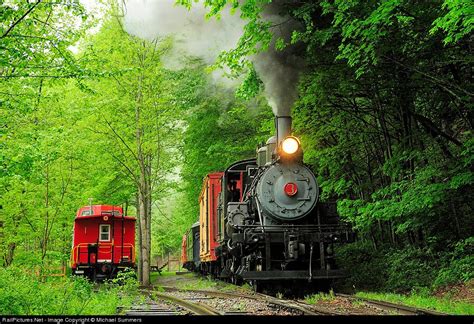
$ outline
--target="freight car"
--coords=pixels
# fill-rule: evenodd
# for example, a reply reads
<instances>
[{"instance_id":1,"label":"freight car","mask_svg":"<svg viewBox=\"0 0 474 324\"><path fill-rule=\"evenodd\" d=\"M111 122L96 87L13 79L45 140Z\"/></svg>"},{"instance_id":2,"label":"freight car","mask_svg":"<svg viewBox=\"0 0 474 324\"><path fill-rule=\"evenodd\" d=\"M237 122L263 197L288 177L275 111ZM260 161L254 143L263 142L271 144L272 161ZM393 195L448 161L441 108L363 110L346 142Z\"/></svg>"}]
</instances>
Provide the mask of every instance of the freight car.
<instances>
[{"instance_id":1,"label":"freight car","mask_svg":"<svg viewBox=\"0 0 474 324\"><path fill-rule=\"evenodd\" d=\"M201 223L197 222L184 234L182 244L181 263L183 267L191 271L194 271L200 267L200 256L199 258L200 251L199 236L200 224Z\"/></svg>"},{"instance_id":2,"label":"freight car","mask_svg":"<svg viewBox=\"0 0 474 324\"><path fill-rule=\"evenodd\" d=\"M127 268L135 268L135 218L130 216L123 215L122 207L109 205L91 205L80 208L77 212L74 223L73 236L73 244L71 254L71 266L72 274L85 276L94 281L113 278L118 272Z\"/></svg>"},{"instance_id":3,"label":"freight car","mask_svg":"<svg viewBox=\"0 0 474 324\"><path fill-rule=\"evenodd\" d=\"M205 177L199 199L200 210L199 225L199 240L186 240L188 252L191 242L199 242L199 255L187 253L182 255L183 265L189 269L197 271L236 283L248 282L258 290L263 286L275 288L279 286L292 287L296 284L311 282L319 286L323 286L335 279L345 277L344 272L335 264L334 244L353 241L353 235L350 226L339 221L335 203L319 203L319 186L315 175L303 162L303 153L299 139L291 135L291 116L275 118L276 135L271 137L266 143L257 148L256 158L239 161L231 165L223 172L210 173Z\"/></svg>"}]
</instances>

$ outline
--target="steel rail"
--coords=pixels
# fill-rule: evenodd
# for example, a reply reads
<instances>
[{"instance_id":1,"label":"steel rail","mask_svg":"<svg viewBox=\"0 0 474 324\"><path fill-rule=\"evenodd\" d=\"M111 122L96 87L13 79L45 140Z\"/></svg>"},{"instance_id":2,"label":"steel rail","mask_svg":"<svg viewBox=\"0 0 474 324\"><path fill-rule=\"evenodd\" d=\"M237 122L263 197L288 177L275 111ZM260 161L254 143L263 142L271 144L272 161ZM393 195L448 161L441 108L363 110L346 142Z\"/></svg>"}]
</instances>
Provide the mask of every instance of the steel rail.
<instances>
[{"instance_id":1,"label":"steel rail","mask_svg":"<svg viewBox=\"0 0 474 324\"><path fill-rule=\"evenodd\" d=\"M176 291L200 293L210 296L236 298L245 298L264 301L282 308L290 310L295 310L304 315L347 315L340 312L327 310L316 305L308 304L302 301L292 300L284 300L268 295L260 293L246 294L219 291L199 290L181 289L174 287L162 286L161 288L167 291ZM352 300L357 300L362 301L365 303L386 311L394 311L399 314L404 315L433 315L431 316L450 315L445 313L413 307L405 305L371 299L357 296L338 293L335 293L335 296Z\"/></svg>"},{"instance_id":2,"label":"steel rail","mask_svg":"<svg viewBox=\"0 0 474 324\"><path fill-rule=\"evenodd\" d=\"M198 302L192 302L178 298L178 297L168 295L155 291L151 291L148 289L141 289L142 292L146 294L154 301L161 300L165 300L170 302L173 304L178 305L184 309L196 315L222 315L221 313L209 306ZM140 306L133 306L125 311L125 316L133 316L168 315L180 315L180 312L173 310L167 310L157 306L153 305L148 305L144 307ZM117 311L123 311L124 309L122 306L117 307Z\"/></svg>"},{"instance_id":3,"label":"steel rail","mask_svg":"<svg viewBox=\"0 0 474 324\"><path fill-rule=\"evenodd\" d=\"M259 293L254 293L253 295L237 293L217 291L201 290L181 289L174 287L162 286L160 287L166 291L172 291L189 292L205 294L205 295L218 297L237 298L244 298L262 301L290 311L299 313L303 315L339 315L338 313L325 310L317 309L311 305L306 304L297 302L290 300L284 300L271 296Z\"/></svg>"},{"instance_id":4,"label":"steel rail","mask_svg":"<svg viewBox=\"0 0 474 324\"><path fill-rule=\"evenodd\" d=\"M168 295L157 292L153 292L153 295L158 298L168 300L185 308L191 311L197 315L222 315L221 313L209 306L202 303L196 302L191 302L178 298L177 297Z\"/></svg>"},{"instance_id":5,"label":"steel rail","mask_svg":"<svg viewBox=\"0 0 474 324\"><path fill-rule=\"evenodd\" d=\"M335 297L336 296L344 298L351 300L357 300L362 301L370 305L372 305L381 309L391 311L395 311L401 314L406 315L433 315L437 316L444 315L448 315L450 314L435 311L431 310L423 309L400 304L383 301L366 298L353 295L342 294L340 293L335 293Z\"/></svg>"}]
</instances>

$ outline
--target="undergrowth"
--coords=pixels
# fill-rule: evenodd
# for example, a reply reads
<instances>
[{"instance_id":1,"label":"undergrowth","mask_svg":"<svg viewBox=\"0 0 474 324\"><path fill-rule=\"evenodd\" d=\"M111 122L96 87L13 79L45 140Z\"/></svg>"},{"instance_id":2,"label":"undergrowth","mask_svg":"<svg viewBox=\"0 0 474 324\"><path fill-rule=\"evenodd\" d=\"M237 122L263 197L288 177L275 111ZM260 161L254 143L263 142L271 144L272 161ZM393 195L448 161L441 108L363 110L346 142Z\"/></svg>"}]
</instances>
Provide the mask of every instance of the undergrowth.
<instances>
[{"instance_id":1,"label":"undergrowth","mask_svg":"<svg viewBox=\"0 0 474 324\"><path fill-rule=\"evenodd\" d=\"M454 302L446 298L439 298L431 296L426 296L415 294L404 295L388 293L378 293L358 292L356 296L372 299L386 301L394 303L402 304L419 308L434 310L439 312L457 315L474 315L474 305L466 302Z\"/></svg>"},{"instance_id":2,"label":"undergrowth","mask_svg":"<svg viewBox=\"0 0 474 324\"><path fill-rule=\"evenodd\" d=\"M128 273L121 273L116 279L100 284L91 283L88 279L81 277L49 277L43 281L34 276L14 267L0 268L0 315L114 315L118 306L128 306L139 297L138 284L134 276Z\"/></svg>"},{"instance_id":3,"label":"undergrowth","mask_svg":"<svg viewBox=\"0 0 474 324\"><path fill-rule=\"evenodd\" d=\"M316 304L317 302L324 301L331 301L335 299L335 296L333 290L330 290L329 293L326 293L320 292L316 294L306 296L305 298L305 302L306 302L309 304Z\"/></svg>"}]
</instances>

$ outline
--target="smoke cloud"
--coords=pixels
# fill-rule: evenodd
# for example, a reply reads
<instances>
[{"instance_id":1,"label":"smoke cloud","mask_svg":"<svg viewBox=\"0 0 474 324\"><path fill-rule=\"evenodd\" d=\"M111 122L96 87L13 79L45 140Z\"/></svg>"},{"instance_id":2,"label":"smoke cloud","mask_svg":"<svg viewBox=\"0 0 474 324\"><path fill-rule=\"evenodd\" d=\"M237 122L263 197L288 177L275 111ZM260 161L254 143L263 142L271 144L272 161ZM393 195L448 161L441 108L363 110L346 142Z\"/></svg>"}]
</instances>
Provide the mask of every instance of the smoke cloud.
<instances>
[{"instance_id":1,"label":"smoke cloud","mask_svg":"<svg viewBox=\"0 0 474 324\"><path fill-rule=\"evenodd\" d=\"M282 51L274 48L275 42L278 38L284 39L285 43L290 43L292 31L297 30L301 28L300 24L288 16L279 15L283 8L282 4L286 2L275 0L270 4L266 6L262 16L265 20L272 23L272 30L274 38L269 50L259 54L251 58L255 68L265 87L265 95L276 116L291 116L291 108L297 97L297 85L300 72L304 69L305 63L301 57L297 55L302 48L294 45L285 47Z\"/></svg>"},{"instance_id":2,"label":"smoke cloud","mask_svg":"<svg viewBox=\"0 0 474 324\"><path fill-rule=\"evenodd\" d=\"M204 19L208 10L200 3L193 3L191 10L174 4L175 0L127 0L124 25L128 33L149 40L173 35L175 41L173 49L167 56L163 57L163 62L168 69L179 69L184 67L185 57L190 55L200 57L207 64L213 64L220 52L234 48L243 33L243 28L246 22L240 18L240 11L232 15L228 8L222 12L220 21L214 18ZM272 45L267 52L258 54L249 58L253 63L255 68L265 87L265 95L275 115L290 115L290 110L297 96L296 86L299 72L303 67L301 58L297 58L294 46L288 47L282 51L275 50ZM278 13L281 8L280 1L274 2L265 8L263 17L275 26L272 30L276 35L275 39L279 37L289 41L291 31L298 27L289 17L282 17ZM216 82L226 87L234 87L240 82L223 77L223 71L216 71L211 75Z\"/></svg>"}]
</instances>

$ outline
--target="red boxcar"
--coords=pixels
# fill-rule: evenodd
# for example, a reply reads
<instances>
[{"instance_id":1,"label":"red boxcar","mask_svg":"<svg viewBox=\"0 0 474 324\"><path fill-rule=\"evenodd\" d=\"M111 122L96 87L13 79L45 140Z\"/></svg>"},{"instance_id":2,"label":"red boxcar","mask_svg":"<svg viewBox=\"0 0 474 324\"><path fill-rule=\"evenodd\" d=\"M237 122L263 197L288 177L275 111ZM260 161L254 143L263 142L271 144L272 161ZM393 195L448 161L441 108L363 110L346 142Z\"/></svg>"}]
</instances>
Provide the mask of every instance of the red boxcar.
<instances>
[{"instance_id":1,"label":"red boxcar","mask_svg":"<svg viewBox=\"0 0 474 324\"><path fill-rule=\"evenodd\" d=\"M135 268L135 217L123 216L123 211L120 206L104 205L94 205L80 208L77 213L74 224L73 245L71 255L71 268L73 274L89 276L92 280L110 278L114 277L118 271L128 268Z\"/></svg>"}]
</instances>

